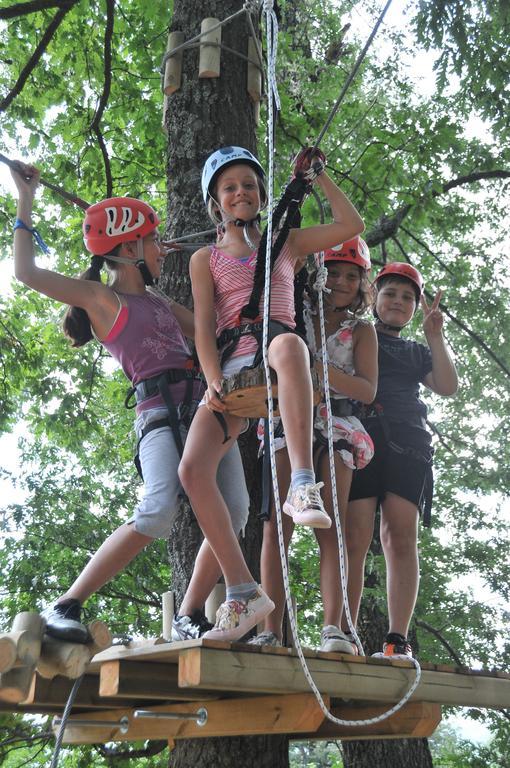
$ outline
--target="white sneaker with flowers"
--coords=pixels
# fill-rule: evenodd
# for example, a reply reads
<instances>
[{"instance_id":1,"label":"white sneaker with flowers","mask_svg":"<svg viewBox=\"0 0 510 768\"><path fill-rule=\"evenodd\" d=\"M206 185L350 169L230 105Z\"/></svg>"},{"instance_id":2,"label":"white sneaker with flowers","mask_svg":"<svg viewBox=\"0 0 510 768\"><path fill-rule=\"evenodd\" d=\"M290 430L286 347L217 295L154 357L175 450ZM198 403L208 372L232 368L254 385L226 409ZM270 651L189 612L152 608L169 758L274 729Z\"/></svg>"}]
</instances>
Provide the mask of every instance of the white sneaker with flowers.
<instances>
[{"instance_id":1,"label":"white sneaker with flowers","mask_svg":"<svg viewBox=\"0 0 510 768\"><path fill-rule=\"evenodd\" d=\"M321 482L314 484L309 483L298 486L294 491L290 490L286 500L283 505L283 512L292 517L295 524L299 524L316 528L330 528L332 523L331 519L324 509L323 503L320 494L320 490L324 484Z\"/></svg>"},{"instance_id":2,"label":"white sneaker with flowers","mask_svg":"<svg viewBox=\"0 0 510 768\"><path fill-rule=\"evenodd\" d=\"M259 587L253 596L246 601L232 600L223 602L216 612L216 622L214 628L202 635L202 639L212 639L226 641L233 641L241 639L251 629L273 611L275 606L272 600Z\"/></svg>"}]
</instances>

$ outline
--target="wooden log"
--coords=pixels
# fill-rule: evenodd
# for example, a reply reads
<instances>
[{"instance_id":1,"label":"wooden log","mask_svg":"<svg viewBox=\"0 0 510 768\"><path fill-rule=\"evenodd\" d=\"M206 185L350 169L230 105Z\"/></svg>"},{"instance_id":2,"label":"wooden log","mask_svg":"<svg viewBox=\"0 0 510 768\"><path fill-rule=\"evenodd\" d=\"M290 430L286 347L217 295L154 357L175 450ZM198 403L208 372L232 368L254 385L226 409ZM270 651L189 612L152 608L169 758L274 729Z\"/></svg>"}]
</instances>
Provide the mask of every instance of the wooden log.
<instances>
[{"instance_id":1,"label":"wooden log","mask_svg":"<svg viewBox=\"0 0 510 768\"><path fill-rule=\"evenodd\" d=\"M15 617L12 627L12 631L2 637L9 638L4 645L3 661L5 670L0 676L0 700L12 703L19 703L25 699L29 691L36 663L41 651L41 645L45 624L44 620L37 612L22 612ZM13 661L13 647L17 651Z\"/></svg>"},{"instance_id":2,"label":"wooden log","mask_svg":"<svg viewBox=\"0 0 510 768\"><path fill-rule=\"evenodd\" d=\"M248 60L247 75L247 90L253 102L256 103L260 102L261 98L262 82L262 75L258 58L257 48L254 40L252 36L248 36L248 48L247 53L249 61Z\"/></svg>"},{"instance_id":3,"label":"wooden log","mask_svg":"<svg viewBox=\"0 0 510 768\"><path fill-rule=\"evenodd\" d=\"M87 646L91 655L94 655L108 648L112 645L112 635L106 623L100 620L95 620L90 623L87 626L91 642L87 643Z\"/></svg>"},{"instance_id":4,"label":"wooden log","mask_svg":"<svg viewBox=\"0 0 510 768\"><path fill-rule=\"evenodd\" d=\"M74 643L66 643L46 636L43 643L41 656L37 664L37 672L43 677L49 679L59 675L72 679L80 677L85 671L89 663L92 656L92 646Z\"/></svg>"},{"instance_id":5,"label":"wooden log","mask_svg":"<svg viewBox=\"0 0 510 768\"><path fill-rule=\"evenodd\" d=\"M166 61L163 86L163 92L167 97L179 89L181 85L182 69L182 61L183 49L170 56ZM174 50L184 42L184 33L180 31L169 32L167 43L167 52Z\"/></svg>"},{"instance_id":6,"label":"wooden log","mask_svg":"<svg viewBox=\"0 0 510 768\"><path fill-rule=\"evenodd\" d=\"M13 704L17 704L25 700L29 692L34 674L35 664L13 668L6 672L0 675L0 700Z\"/></svg>"},{"instance_id":7,"label":"wooden log","mask_svg":"<svg viewBox=\"0 0 510 768\"><path fill-rule=\"evenodd\" d=\"M413 738L425 738L432 735L441 721L441 705L436 703L411 701L407 703L395 714L375 724L360 726L338 725L325 718L318 730L305 736L300 735L298 739L332 739L351 740ZM376 717L387 711L388 706L355 706L346 704L331 707L331 714L339 719L352 720L363 720Z\"/></svg>"},{"instance_id":8,"label":"wooden log","mask_svg":"<svg viewBox=\"0 0 510 768\"><path fill-rule=\"evenodd\" d=\"M15 639L8 634L0 635L0 673L6 672L15 665L17 657L17 643Z\"/></svg>"},{"instance_id":9,"label":"wooden log","mask_svg":"<svg viewBox=\"0 0 510 768\"><path fill-rule=\"evenodd\" d=\"M202 20L201 28L201 32L205 33L200 39L199 78L215 78L220 76L221 41L221 27L218 26L219 20L215 18L206 18Z\"/></svg>"},{"instance_id":10,"label":"wooden log","mask_svg":"<svg viewBox=\"0 0 510 768\"><path fill-rule=\"evenodd\" d=\"M134 719L132 710L123 709L97 713L87 713L87 720L111 721L112 726L80 727L80 715L72 716L69 720L64 735L63 743L93 743L109 741L130 741L152 739L206 738L220 736L255 735L268 735L282 733L315 732L325 717L312 693L288 696L272 696L240 699L230 699L158 706L149 708L154 713L176 712L195 713L202 705L207 711L207 723L202 726L191 720ZM123 716L130 718L127 734L121 734L118 723Z\"/></svg>"}]
</instances>

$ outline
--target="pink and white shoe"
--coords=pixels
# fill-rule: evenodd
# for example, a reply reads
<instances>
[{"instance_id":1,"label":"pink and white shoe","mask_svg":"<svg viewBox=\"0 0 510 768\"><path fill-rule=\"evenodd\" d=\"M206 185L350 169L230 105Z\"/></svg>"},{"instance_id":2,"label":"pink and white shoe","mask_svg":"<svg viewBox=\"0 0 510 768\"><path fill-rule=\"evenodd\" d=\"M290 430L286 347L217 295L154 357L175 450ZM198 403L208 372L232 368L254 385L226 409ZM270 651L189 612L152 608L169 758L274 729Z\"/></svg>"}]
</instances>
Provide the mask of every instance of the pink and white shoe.
<instances>
[{"instance_id":1,"label":"pink and white shoe","mask_svg":"<svg viewBox=\"0 0 510 768\"><path fill-rule=\"evenodd\" d=\"M203 634L201 638L228 641L234 641L239 640L274 610L275 605L260 587L248 601L229 600L221 604L216 613L216 622L214 628Z\"/></svg>"},{"instance_id":2,"label":"pink and white shoe","mask_svg":"<svg viewBox=\"0 0 510 768\"><path fill-rule=\"evenodd\" d=\"M299 524L316 528L321 528L325 529L330 528L332 523L331 519L324 509L323 503L320 494L320 490L325 483L320 482L315 484L305 484L298 486L295 490L290 492L283 506L284 513L292 517L295 524Z\"/></svg>"}]
</instances>

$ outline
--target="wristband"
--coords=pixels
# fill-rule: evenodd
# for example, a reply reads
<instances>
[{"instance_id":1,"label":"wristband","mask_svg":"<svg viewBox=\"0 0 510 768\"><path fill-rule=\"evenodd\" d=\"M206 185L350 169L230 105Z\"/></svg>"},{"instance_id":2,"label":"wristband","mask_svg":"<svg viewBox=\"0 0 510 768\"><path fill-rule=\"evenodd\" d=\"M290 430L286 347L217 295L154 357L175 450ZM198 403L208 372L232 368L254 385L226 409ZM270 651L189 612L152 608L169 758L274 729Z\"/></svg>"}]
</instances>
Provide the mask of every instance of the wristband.
<instances>
[{"instance_id":1,"label":"wristband","mask_svg":"<svg viewBox=\"0 0 510 768\"><path fill-rule=\"evenodd\" d=\"M44 241L38 230L34 227L35 228L30 228L27 224L20 219L16 218L13 229L13 231L20 229L26 230L32 234L37 244L44 253L49 253L50 249Z\"/></svg>"}]
</instances>

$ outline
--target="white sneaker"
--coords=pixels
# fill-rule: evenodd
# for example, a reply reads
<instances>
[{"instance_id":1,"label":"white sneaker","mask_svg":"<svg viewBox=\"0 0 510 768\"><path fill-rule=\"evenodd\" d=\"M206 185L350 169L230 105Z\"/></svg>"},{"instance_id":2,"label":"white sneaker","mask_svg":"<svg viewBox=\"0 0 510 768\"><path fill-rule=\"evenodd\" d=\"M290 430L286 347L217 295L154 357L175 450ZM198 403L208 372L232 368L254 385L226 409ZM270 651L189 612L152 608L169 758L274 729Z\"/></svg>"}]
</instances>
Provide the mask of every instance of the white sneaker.
<instances>
[{"instance_id":1,"label":"white sneaker","mask_svg":"<svg viewBox=\"0 0 510 768\"><path fill-rule=\"evenodd\" d=\"M265 630L248 640L248 644L259 646L277 647L281 647L282 645L276 634L269 630Z\"/></svg>"},{"instance_id":2,"label":"white sneaker","mask_svg":"<svg viewBox=\"0 0 510 768\"><path fill-rule=\"evenodd\" d=\"M331 519L324 509L323 503L319 492L325 483L320 482L315 484L304 484L297 487L294 491L290 491L283 505L283 512L293 518L294 523L312 527L325 529L330 528L332 523Z\"/></svg>"},{"instance_id":3,"label":"white sneaker","mask_svg":"<svg viewBox=\"0 0 510 768\"><path fill-rule=\"evenodd\" d=\"M320 651L325 652L339 652L352 655L358 655L358 650L356 644L348 638L348 636L337 627L333 625L328 625L323 627L321 634L321 642Z\"/></svg>"},{"instance_id":4,"label":"white sneaker","mask_svg":"<svg viewBox=\"0 0 510 768\"><path fill-rule=\"evenodd\" d=\"M202 635L203 639L210 639L230 641L239 640L251 629L273 611L275 606L272 600L259 587L254 595L247 601L230 600L221 604L216 613L215 627Z\"/></svg>"}]
</instances>

